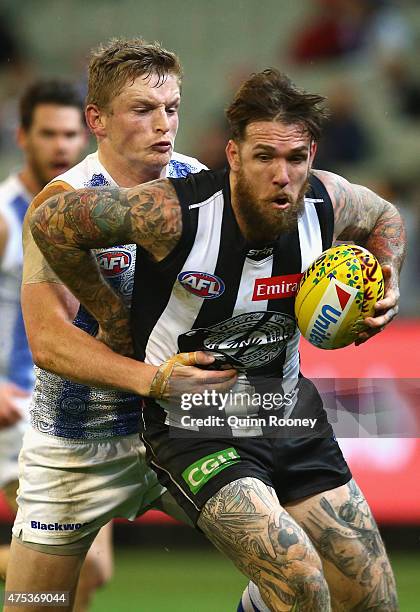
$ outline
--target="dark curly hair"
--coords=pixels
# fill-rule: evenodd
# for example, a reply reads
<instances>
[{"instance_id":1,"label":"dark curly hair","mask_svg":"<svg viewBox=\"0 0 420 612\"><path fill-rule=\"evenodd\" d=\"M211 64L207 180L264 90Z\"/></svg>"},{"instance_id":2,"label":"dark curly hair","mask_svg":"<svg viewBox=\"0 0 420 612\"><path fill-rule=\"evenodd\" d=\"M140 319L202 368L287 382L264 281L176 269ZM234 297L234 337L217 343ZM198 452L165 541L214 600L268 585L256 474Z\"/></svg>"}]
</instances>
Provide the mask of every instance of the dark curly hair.
<instances>
[{"instance_id":1,"label":"dark curly hair","mask_svg":"<svg viewBox=\"0 0 420 612\"><path fill-rule=\"evenodd\" d=\"M316 94L310 94L296 87L288 76L274 69L267 69L261 72L253 74L243 83L226 111L226 114L230 127L233 140L243 140L247 125L252 122L278 120L288 124L301 124L314 141L318 141L321 135L323 125L328 116L328 112L325 106L325 98Z\"/></svg>"}]
</instances>

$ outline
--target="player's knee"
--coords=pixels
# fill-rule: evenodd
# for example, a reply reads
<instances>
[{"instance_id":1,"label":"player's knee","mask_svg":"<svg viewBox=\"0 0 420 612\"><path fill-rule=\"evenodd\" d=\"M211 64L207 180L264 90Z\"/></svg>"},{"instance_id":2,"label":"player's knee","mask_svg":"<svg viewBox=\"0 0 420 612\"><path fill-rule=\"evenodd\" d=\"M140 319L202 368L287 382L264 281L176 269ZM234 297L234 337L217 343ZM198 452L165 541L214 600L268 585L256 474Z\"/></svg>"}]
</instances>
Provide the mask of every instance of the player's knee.
<instances>
[{"instance_id":1,"label":"player's knee","mask_svg":"<svg viewBox=\"0 0 420 612\"><path fill-rule=\"evenodd\" d=\"M341 612L348 609L361 610L370 609L380 610L384 612L399 612L398 598L395 580L391 569L386 567L381 567L378 572L373 572L374 576L370 581L362 580L353 581L347 588L331 588L332 608L333 612Z\"/></svg>"},{"instance_id":2,"label":"player's knee","mask_svg":"<svg viewBox=\"0 0 420 612\"><path fill-rule=\"evenodd\" d=\"M105 557L100 557L96 555L90 555L88 554L82 567L79 582L79 588L88 591L93 591L106 585L111 580L113 572L112 562L108 561Z\"/></svg>"},{"instance_id":3,"label":"player's knee","mask_svg":"<svg viewBox=\"0 0 420 612\"><path fill-rule=\"evenodd\" d=\"M269 575L262 572L258 585L263 599L268 606L272 606L277 602L281 603L282 594L289 593L291 599L297 606L297 610L304 609L301 605L307 605L310 603L317 606L316 609L321 611L330 610L329 604L330 600L329 588L324 575L321 562L317 555L311 554L309 559L301 560L295 560L287 561L278 566L277 573L277 580L273 580L273 575Z\"/></svg>"},{"instance_id":4,"label":"player's knee","mask_svg":"<svg viewBox=\"0 0 420 612\"><path fill-rule=\"evenodd\" d=\"M9 553L10 547L7 545L0 545L0 582L5 582L6 578L6 571L9 557Z\"/></svg>"},{"instance_id":5,"label":"player's knee","mask_svg":"<svg viewBox=\"0 0 420 612\"><path fill-rule=\"evenodd\" d=\"M113 570L112 566L103 565L105 566L101 567L99 574L98 572L97 583L98 587L96 588L102 587L109 583L112 578L113 574Z\"/></svg>"},{"instance_id":6,"label":"player's knee","mask_svg":"<svg viewBox=\"0 0 420 612\"><path fill-rule=\"evenodd\" d=\"M96 591L107 583L110 579L113 571L111 570L97 558L88 556L83 564L78 583L75 600L74 608L75 612L87 612L91 606L93 597Z\"/></svg>"},{"instance_id":7,"label":"player's knee","mask_svg":"<svg viewBox=\"0 0 420 612\"><path fill-rule=\"evenodd\" d=\"M111 580L112 576L112 570L106 567L97 567L95 573L94 577L92 581L94 590L98 589L104 586Z\"/></svg>"},{"instance_id":8,"label":"player's knee","mask_svg":"<svg viewBox=\"0 0 420 612\"><path fill-rule=\"evenodd\" d=\"M295 583L295 589L298 601L308 601L319 602L320 605L325 603L325 607L319 607L319 610L329 610L330 595L329 588L322 569L313 565L305 564L300 575Z\"/></svg>"}]
</instances>

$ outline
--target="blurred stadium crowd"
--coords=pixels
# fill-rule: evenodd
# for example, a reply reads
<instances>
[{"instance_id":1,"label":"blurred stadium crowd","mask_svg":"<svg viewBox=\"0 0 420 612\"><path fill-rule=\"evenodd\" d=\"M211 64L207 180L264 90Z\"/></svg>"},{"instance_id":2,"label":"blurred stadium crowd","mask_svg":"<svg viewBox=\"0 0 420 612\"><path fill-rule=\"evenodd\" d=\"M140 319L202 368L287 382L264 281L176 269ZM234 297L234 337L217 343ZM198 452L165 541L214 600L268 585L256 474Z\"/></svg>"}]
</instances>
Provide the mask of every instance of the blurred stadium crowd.
<instances>
[{"instance_id":1,"label":"blurred stadium crowd","mask_svg":"<svg viewBox=\"0 0 420 612\"><path fill-rule=\"evenodd\" d=\"M74 79L84 90L86 61L90 47L115 35L141 35L150 40L156 39L178 52L185 67L185 80L182 119L184 128L178 137L178 147L213 168L224 165L224 146L228 136L223 110L233 91L245 75L268 66L274 66L288 73L298 84L327 96L331 110L331 119L319 148L316 167L341 173L350 180L368 185L401 208L409 231L409 245L415 245L420 228L418 172L420 141L420 78L416 70L420 44L420 6L416 0L305 0L293 4L285 1L265 0L263 10L255 0L240 0L229 4L216 0L210 4L188 0L145 2L97 0L86 5L82 0L63 1L5 0L0 8L0 179L21 162L15 140L17 120L17 100L25 87L38 76L61 76ZM418 316L420 300L420 288L411 279L419 277L420 257L418 249L410 246L402 281L401 315Z\"/></svg>"}]
</instances>

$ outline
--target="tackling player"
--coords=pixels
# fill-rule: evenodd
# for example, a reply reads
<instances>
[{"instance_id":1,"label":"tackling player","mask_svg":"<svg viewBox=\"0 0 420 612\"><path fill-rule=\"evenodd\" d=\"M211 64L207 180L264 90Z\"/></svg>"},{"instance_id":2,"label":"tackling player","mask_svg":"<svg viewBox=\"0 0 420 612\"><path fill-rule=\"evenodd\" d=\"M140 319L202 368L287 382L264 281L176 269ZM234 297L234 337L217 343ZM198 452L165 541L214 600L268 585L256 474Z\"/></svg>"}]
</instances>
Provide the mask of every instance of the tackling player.
<instances>
[{"instance_id":1,"label":"tackling player","mask_svg":"<svg viewBox=\"0 0 420 612\"><path fill-rule=\"evenodd\" d=\"M106 345L95 339L97 324L52 272L33 242L31 234L24 230L25 262L22 301L27 332L36 367L36 382L31 411L31 424L23 443L18 501L19 509L13 529L14 536L6 583L7 590L49 591L54 590L70 591L72 604L77 577L84 557L99 530L116 516L134 519L152 505L160 507L160 499L165 490L145 462L145 449L139 438L140 401L137 396L142 390L137 362L112 352ZM93 52L90 64L86 113L87 124L97 140L98 150L50 183L33 203L33 208L51 195L87 186L95 188L128 187L165 176L182 177L205 168L197 160L174 152L174 142L177 131L182 71L177 56L156 44L148 44L139 39L127 40L116 39ZM136 246L121 243L117 248L96 250L96 255L105 278L119 293L127 305L131 302ZM109 533L96 560L98 579L109 574L112 559ZM164 507L168 512L175 504L168 494ZM113 346L118 350L127 349L117 342ZM113 391L122 386L126 392Z\"/></svg>"}]
</instances>

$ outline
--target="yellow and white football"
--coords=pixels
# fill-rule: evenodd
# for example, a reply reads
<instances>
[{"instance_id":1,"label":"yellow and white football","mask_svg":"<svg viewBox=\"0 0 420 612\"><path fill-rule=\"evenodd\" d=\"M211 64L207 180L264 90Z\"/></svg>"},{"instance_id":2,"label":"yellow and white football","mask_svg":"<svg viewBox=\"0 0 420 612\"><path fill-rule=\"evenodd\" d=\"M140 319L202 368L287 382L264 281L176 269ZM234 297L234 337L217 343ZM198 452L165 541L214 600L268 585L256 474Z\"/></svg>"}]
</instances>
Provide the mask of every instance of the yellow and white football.
<instances>
[{"instance_id":1,"label":"yellow and white football","mask_svg":"<svg viewBox=\"0 0 420 612\"><path fill-rule=\"evenodd\" d=\"M299 286L295 304L295 314L298 326L303 336L312 344L323 349L336 349L352 344L361 328L363 319L374 314L374 304L384 296L384 283L381 267L376 258L367 250L357 245L341 244L323 252L305 272Z\"/></svg>"}]
</instances>

